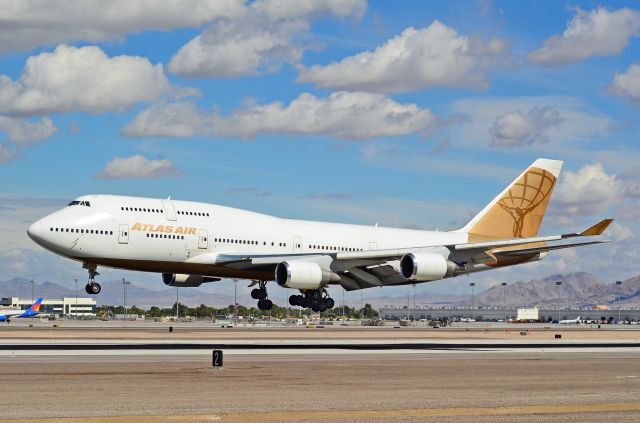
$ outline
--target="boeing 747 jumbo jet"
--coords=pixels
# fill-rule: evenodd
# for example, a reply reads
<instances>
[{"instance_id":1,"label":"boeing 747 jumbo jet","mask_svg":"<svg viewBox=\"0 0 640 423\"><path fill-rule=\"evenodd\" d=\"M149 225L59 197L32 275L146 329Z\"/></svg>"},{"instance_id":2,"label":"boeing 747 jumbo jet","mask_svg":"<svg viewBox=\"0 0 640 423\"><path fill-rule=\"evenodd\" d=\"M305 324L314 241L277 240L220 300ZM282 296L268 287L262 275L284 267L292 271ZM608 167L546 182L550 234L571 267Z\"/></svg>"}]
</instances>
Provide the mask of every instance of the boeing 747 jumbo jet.
<instances>
[{"instance_id":1,"label":"boeing 747 jumbo jet","mask_svg":"<svg viewBox=\"0 0 640 423\"><path fill-rule=\"evenodd\" d=\"M269 310L273 304L268 298L267 287L268 280L301 293L289 296L289 304L323 311L334 306L334 300L329 297L326 288L330 284L339 284L347 290L421 283L497 268L541 260L552 250L606 242L601 240L573 242L568 240L602 234L612 220L606 219L580 233L545 236L537 235L562 165L561 161L538 159L463 228L449 232L416 230L286 219L218 205L184 201L105 195L87 195L70 202L68 206L33 223L28 229L28 235L41 246L59 255L82 262L89 275L86 290L88 294L98 294L102 288L95 281L98 266L161 273L163 282L168 286L195 287L224 278L246 279L253 281L249 286L257 286L250 292L261 310Z\"/></svg>"}]
</instances>

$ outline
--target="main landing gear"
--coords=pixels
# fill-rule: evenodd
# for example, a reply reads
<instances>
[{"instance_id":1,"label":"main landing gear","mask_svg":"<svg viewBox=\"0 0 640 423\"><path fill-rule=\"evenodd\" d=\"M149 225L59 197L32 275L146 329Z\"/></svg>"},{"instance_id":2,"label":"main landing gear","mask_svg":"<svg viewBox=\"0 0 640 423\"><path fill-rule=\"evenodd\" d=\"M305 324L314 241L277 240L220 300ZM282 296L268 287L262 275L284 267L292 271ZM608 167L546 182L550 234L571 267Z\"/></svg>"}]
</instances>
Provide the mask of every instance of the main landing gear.
<instances>
[{"instance_id":1,"label":"main landing gear","mask_svg":"<svg viewBox=\"0 0 640 423\"><path fill-rule=\"evenodd\" d=\"M259 309L264 311L271 310L273 306L273 302L268 299L268 294L266 288L266 281L258 281L259 287L252 290L251 293L251 297L258 300L257 304Z\"/></svg>"},{"instance_id":2,"label":"main landing gear","mask_svg":"<svg viewBox=\"0 0 640 423\"><path fill-rule=\"evenodd\" d=\"M86 293L92 295L98 295L101 291L101 286L95 280L95 276L100 275L96 270L97 266L93 265L89 265L85 263L83 266L88 270L89 276L87 284L85 288Z\"/></svg>"},{"instance_id":3,"label":"main landing gear","mask_svg":"<svg viewBox=\"0 0 640 423\"><path fill-rule=\"evenodd\" d=\"M310 308L315 312L323 312L328 309L332 309L335 305L335 301L329 297L325 288L318 288L320 289L306 291L303 295L291 295L289 298L290 305L294 306L298 306L306 308Z\"/></svg>"}]
</instances>

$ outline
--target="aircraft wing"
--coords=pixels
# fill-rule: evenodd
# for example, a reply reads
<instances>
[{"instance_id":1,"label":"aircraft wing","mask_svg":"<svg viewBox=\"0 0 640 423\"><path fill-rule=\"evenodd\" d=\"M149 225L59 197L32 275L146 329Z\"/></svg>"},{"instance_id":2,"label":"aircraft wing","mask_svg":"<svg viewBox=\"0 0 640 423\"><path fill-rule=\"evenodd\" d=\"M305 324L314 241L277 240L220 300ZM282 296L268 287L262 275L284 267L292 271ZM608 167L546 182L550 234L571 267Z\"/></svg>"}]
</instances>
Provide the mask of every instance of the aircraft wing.
<instances>
[{"instance_id":1,"label":"aircraft wing","mask_svg":"<svg viewBox=\"0 0 640 423\"><path fill-rule=\"evenodd\" d=\"M540 237L518 238L446 245L431 245L392 249L385 249L355 252L305 253L265 254L238 253L230 252L211 256L207 254L194 257L189 261L212 264L239 269L268 270L274 271L277 264L284 261L299 260L317 263L340 275L342 285L347 291L379 286L399 285L417 283L403 277L399 271L399 261L405 254L427 253L440 254L460 265L460 270L457 274L470 273L474 265L500 266L525 261L542 253L558 249L571 248L608 242L604 240L566 243L567 239L601 235L613 220L606 219L582 232Z\"/></svg>"},{"instance_id":2,"label":"aircraft wing","mask_svg":"<svg viewBox=\"0 0 640 423\"><path fill-rule=\"evenodd\" d=\"M0 314L0 322L3 322L15 317L19 316L23 311L21 310L12 311L14 310L8 310Z\"/></svg>"}]
</instances>

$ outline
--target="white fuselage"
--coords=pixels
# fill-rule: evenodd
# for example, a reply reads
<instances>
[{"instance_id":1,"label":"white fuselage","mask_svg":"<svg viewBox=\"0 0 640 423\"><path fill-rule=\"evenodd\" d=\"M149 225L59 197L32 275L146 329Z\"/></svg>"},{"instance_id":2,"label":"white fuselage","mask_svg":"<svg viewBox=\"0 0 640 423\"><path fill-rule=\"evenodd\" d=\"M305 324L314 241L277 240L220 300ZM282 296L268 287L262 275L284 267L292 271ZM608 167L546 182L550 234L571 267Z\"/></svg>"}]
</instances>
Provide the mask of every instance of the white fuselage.
<instances>
[{"instance_id":1,"label":"white fuselage","mask_svg":"<svg viewBox=\"0 0 640 423\"><path fill-rule=\"evenodd\" d=\"M324 253L377 250L418 246L438 246L467 242L467 233L427 231L285 219L239 209L204 203L136 197L101 195L89 195L78 198L70 205L35 222L29 229L29 236L41 245L57 254L93 265L100 265L133 270L167 273L199 274L205 276L273 280L273 271L246 270L212 266L212 260L203 258L227 254L277 254Z\"/></svg>"}]
</instances>

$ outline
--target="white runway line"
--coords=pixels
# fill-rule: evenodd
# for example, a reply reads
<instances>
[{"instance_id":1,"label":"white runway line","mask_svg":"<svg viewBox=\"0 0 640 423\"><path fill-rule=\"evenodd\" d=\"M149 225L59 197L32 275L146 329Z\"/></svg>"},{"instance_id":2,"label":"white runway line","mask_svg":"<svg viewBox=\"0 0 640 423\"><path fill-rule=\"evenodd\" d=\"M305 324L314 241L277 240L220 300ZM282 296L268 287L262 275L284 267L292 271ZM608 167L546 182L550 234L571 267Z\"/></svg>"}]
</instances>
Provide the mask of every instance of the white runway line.
<instances>
[{"instance_id":1,"label":"white runway line","mask_svg":"<svg viewBox=\"0 0 640 423\"><path fill-rule=\"evenodd\" d=\"M638 353L637 348L562 348L542 349L538 348L494 349L469 349L459 350L443 349L425 350L421 349L385 350L356 350L334 349L302 349L298 350L264 349L247 350L243 349L224 349L224 355L231 356L266 355L294 356L315 355L335 356L346 355L428 355L449 355L472 354L481 355L494 354L563 354L570 353L574 354L603 353L611 354L622 353ZM176 356L180 355L197 356L211 356L212 349L149 350L133 349L111 350L79 350L18 350L14 351L4 350L0 351L0 361L6 361L14 357L83 356L116 356L120 357L133 356Z\"/></svg>"}]
</instances>

